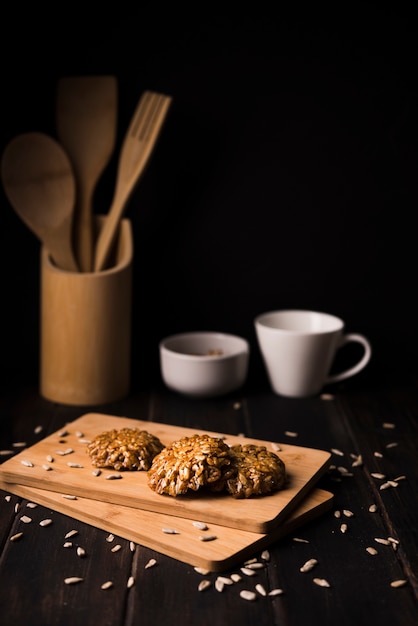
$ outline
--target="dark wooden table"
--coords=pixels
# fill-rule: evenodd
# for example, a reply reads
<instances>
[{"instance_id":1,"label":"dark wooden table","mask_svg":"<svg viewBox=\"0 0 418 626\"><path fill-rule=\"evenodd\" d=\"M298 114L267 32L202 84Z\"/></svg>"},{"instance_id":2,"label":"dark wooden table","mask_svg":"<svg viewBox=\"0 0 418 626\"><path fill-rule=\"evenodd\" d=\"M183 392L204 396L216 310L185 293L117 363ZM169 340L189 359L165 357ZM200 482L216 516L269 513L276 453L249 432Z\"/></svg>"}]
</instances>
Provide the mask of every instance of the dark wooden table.
<instances>
[{"instance_id":1,"label":"dark wooden table","mask_svg":"<svg viewBox=\"0 0 418 626\"><path fill-rule=\"evenodd\" d=\"M331 390L332 395L300 400L290 400L273 395L267 388L245 389L222 399L196 400L181 397L162 388L135 392L123 401L99 407L71 407L53 404L40 397L36 388L4 389L0 399L0 450L21 450L13 445L23 441L28 447L91 409L99 412L234 434L243 433L251 437L332 451L332 465L318 485L334 494L332 509L269 547L270 559L258 574L217 591L214 584L219 573L206 576L213 583L204 593L197 590L202 577L192 566L138 545L133 552L127 539L115 538L122 548L117 554L110 553L105 532L39 505L31 510L27 501L3 490L0 495L0 621L3 626L51 626L82 625L117 626L169 624L243 624L305 626L312 624L347 626L371 624L398 626L417 626L418 617L418 388L415 383L361 389L352 384ZM87 557L78 560L74 550L63 549L63 536L72 528L79 530L78 540L87 550ZM279 587L284 593L274 597L258 595L255 601L246 601L239 596L241 588L253 589L259 583L268 591ZM74 586L64 585L64 577L75 572L85 580ZM309 559L317 559L317 566L304 574L299 569ZM47 529L38 525L45 517L54 521ZM326 579L328 587L316 585L313 578ZM33 523L23 524L21 517L29 513ZM113 587L100 589L103 582L111 579ZM227 576L240 571L240 566L222 573ZM19 542L10 540L18 532L24 532ZM153 558L158 563L153 568L144 567ZM127 581L132 576L135 584L128 589ZM378 552L372 555L366 548L373 548ZM289 440L288 430L297 435ZM368 508L375 503L375 514Z\"/></svg>"}]
</instances>

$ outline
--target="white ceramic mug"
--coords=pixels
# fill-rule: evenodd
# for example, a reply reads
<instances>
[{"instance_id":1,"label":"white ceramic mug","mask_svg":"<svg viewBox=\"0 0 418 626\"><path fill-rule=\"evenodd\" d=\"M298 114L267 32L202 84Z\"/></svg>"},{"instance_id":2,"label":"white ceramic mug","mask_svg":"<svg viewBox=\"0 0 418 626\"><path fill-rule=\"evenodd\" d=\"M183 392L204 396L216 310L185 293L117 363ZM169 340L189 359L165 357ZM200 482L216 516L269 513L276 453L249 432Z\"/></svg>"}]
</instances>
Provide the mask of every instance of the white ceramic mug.
<instances>
[{"instance_id":1,"label":"white ceramic mug","mask_svg":"<svg viewBox=\"0 0 418 626\"><path fill-rule=\"evenodd\" d=\"M254 321L258 343L273 392L290 397L304 397L316 395L324 385L343 380L360 372L370 360L372 351L368 339L360 334L344 333L344 322L339 318L330 314L306 310L278 310L264 313L256 317ZM363 345L364 351L362 358L350 368L331 376L329 373L337 350L351 341Z\"/></svg>"}]
</instances>

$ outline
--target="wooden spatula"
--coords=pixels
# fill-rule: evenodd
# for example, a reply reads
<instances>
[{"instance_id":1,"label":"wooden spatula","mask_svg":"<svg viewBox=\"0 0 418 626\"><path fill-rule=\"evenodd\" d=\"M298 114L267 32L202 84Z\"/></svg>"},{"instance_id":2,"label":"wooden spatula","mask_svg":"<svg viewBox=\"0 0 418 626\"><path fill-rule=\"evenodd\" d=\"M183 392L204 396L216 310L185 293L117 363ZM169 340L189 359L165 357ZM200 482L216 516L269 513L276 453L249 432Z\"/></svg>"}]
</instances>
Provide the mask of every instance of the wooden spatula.
<instances>
[{"instance_id":1,"label":"wooden spatula","mask_svg":"<svg viewBox=\"0 0 418 626\"><path fill-rule=\"evenodd\" d=\"M124 139L119 160L115 194L106 220L97 240L95 255L94 271L100 271L106 268L118 230L123 213L131 193L141 177L153 151L172 100L171 96L145 90L139 101Z\"/></svg>"},{"instance_id":2,"label":"wooden spatula","mask_svg":"<svg viewBox=\"0 0 418 626\"><path fill-rule=\"evenodd\" d=\"M114 76L74 76L61 78L58 82L56 96L56 123L58 139L70 157L75 175L77 188L74 221L74 245L76 257L81 271L92 271L94 242L93 229L93 197L96 186L111 157L115 145L117 126L117 110L118 102L117 81Z\"/></svg>"}]
</instances>

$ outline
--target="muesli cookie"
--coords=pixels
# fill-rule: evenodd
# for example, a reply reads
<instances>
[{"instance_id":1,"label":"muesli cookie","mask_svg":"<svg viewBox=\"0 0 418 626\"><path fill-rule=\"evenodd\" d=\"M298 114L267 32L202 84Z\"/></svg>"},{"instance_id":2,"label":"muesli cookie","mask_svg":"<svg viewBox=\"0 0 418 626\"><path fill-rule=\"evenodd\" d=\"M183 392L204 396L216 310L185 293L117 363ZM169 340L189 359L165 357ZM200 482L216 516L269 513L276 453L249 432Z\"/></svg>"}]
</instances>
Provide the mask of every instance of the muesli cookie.
<instances>
[{"instance_id":1,"label":"muesli cookie","mask_svg":"<svg viewBox=\"0 0 418 626\"><path fill-rule=\"evenodd\" d=\"M148 484L151 489L159 494L165 495L176 496L205 487L213 491L220 491L224 489L226 480L230 472L229 446L220 438L212 437L205 434L201 435L197 434L189 437L184 437L174 442L162 450L154 459L148 473Z\"/></svg>"},{"instance_id":2,"label":"muesli cookie","mask_svg":"<svg viewBox=\"0 0 418 626\"><path fill-rule=\"evenodd\" d=\"M134 428L123 428L119 430L113 429L100 434L87 445L87 452L91 459L92 464L98 467L103 467L112 468L118 471L125 470L143 470L147 471L150 467L155 456L163 450L164 446L160 439L147 431Z\"/></svg>"},{"instance_id":3,"label":"muesli cookie","mask_svg":"<svg viewBox=\"0 0 418 626\"><path fill-rule=\"evenodd\" d=\"M241 443L230 447L230 452L232 475L226 479L226 490L235 498L249 498L255 496L262 496L280 490L284 485L286 481L286 472L284 463L275 452L268 451L266 447L252 444L241 445Z\"/></svg>"}]
</instances>

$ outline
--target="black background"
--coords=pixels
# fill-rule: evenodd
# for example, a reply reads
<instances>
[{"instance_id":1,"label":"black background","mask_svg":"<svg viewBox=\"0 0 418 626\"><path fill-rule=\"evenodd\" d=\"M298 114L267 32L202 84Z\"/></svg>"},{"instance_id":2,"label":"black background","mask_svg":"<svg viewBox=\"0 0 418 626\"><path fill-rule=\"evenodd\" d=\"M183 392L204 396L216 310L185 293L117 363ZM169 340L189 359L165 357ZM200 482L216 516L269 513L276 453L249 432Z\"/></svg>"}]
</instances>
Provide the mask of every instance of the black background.
<instances>
[{"instance_id":1,"label":"black background","mask_svg":"<svg viewBox=\"0 0 418 626\"><path fill-rule=\"evenodd\" d=\"M250 381L262 373L253 325L254 316L265 310L297 307L328 311L344 318L347 330L368 335L375 353L369 368L348 383L353 386L384 378L391 380L416 373L417 325L416 285L417 133L417 27L411 4L351 3L296 5L286 9L279 4L236 5L240 11L213 4L170 5L145 3L100 4L89 13L88 6L54 4L47 10L34 3L24 9L19 5L3 10L1 45L2 88L1 149L18 133L36 130L55 135L54 101L57 78L64 75L115 74L119 85L118 146L95 194L95 211L105 213L111 202L119 147L137 101L146 88L173 95L173 106L148 170L125 211L134 227L133 388L137 389L158 377L158 341L168 334L190 330L218 330L247 336L252 348ZM1 189L0 245L2 318L1 383L38 379L39 242L16 216Z\"/></svg>"}]
</instances>

